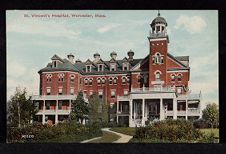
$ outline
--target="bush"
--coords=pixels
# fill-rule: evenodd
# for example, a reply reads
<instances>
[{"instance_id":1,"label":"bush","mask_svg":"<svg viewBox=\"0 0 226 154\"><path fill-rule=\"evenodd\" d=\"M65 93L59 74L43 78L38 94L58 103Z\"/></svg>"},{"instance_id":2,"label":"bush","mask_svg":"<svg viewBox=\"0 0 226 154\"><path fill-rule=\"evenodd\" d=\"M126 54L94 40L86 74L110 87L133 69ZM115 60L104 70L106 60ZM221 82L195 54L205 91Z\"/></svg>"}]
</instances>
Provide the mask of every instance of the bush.
<instances>
[{"instance_id":1,"label":"bush","mask_svg":"<svg viewBox=\"0 0 226 154\"><path fill-rule=\"evenodd\" d=\"M166 142L164 141L179 142L192 142L202 137L202 133L194 128L191 122L184 120L172 120L170 119L168 120L156 122L145 127L136 128L135 134L134 138L135 138L141 141L144 140L160 140Z\"/></svg>"},{"instance_id":2,"label":"bush","mask_svg":"<svg viewBox=\"0 0 226 154\"><path fill-rule=\"evenodd\" d=\"M193 123L193 126L196 128L202 129L205 128L209 128L209 124L203 119L197 119L199 120L195 120Z\"/></svg>"}]
</instances>

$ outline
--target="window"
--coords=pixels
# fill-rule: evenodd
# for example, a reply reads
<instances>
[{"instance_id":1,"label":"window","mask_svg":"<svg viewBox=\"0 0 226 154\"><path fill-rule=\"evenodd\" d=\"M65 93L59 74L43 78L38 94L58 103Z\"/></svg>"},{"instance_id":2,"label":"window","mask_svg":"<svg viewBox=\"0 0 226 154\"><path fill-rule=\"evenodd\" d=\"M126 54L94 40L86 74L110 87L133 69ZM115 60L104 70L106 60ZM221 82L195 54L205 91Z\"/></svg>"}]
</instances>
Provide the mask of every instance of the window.
<instances>
[{"instance_id":1,"label":"window","mask_svg":"<svg viewBox=\"0 0 226 154\"><path fill-rule=\"evenodd\" d=\"M103 97L103 91L99 91L98 94L99 98L102 99Z\"/></svg>"},{"instance_id":2,"label":"window","mask_svg":"<svg viewBox=\"0 0 226 154\"><path fill-rule=\"evenodd\" d=\"M89 95L91 95L89 96L93 95L93 91L90 91Z\"/></svg>"},{"instance_id":3,"label":"window","mask_svg":"<svg viewBox=\"0 0 226 154\"><path fill-rule=\"evenodd\" d=\"M110 71L116 71L116 64L110 64Z\"/></svg>"},{"instance_id":4,"label":"window","mask_svg":"<svg viewBox=\"0 0 226 154\"><path fill-rule=\"evenodd\" d=\"M51 93L51 88L47 88L47 95L50 95Z\"/></svg>"},{"instance_id":5,"label":"window","mask_svg":"<svg viewBox=\"0 0 226 154\"><path fill-rule=\"evenodd\" d=\"M160 30L160 26L157 26L157 32L161 31Z\"/></svg>"},{"instance_id":6,"label":"window","mask_svg":"<svg viewBox=\"0 0 226 154\"><path fill-rule=\"evenodd\" d=\"M89 79L89 84L91 87L92 84L92 80L94 79Z\"/></svg>"},{"instance_id":7,"label":"window","mask_svg":"<svg viewBox=\"0 0 226 154\"><path fill-rule=\"evenodd\" d=\"M54 68L57 67L57 62L55 61L53 61L53 66Z\"/></svg>"},{"instance_id":8,"label":"window","mask_svg":"<svg viewBox=\"0 0 226 154\"><path fill-rule=\"evenodd\" d=\"M137 82L141 82L141 75L138 75L137 78Z\"/></svg>"},{"instance_id":9,"label":"window","mask_svg":"<svg viewBox=\"0 0 226 154\"><path fill-rule=\"evenodd\" d=\"M124 96L128 96L128 90L124 90Z\"/></svg>"},{"instance_id":10,"label":"window","mask_svg":"<svg viewBox=\"0 0 226 154\"><path fill-rule=\"evenodd\" d=\"M130 83L130 78L131 77L127 76L127 82Z\"/></svg>"},{"instance_id":11,"label":"window","mask_svg":"<svg viewBox=\"0 0 226 154\"><path fill-rule=\"evenodd\" d=\"M115 77L113 81L114 85L118 84L117 83L117 78Z\"/></svg>"},{"instance_id":12,"label":"window","mask_svg":"<svg viewBox=\"0 0 226 154\"><path fill-rule=\"evenodd\" d=\"M59 101L58 104L58 109L61 110L62 110L62 101Z\"/></svg>"},{"instance_id":13,"label":"window","mask_svg":"<svg viewBox=\"0 0 226 154\"><path fill-rule=\"evenodd\" d=\"M70 81L73 82L74 82L75 76L73 75L70 76Z\"/></svg>"},{"instance_id":14,"label":"window","mask_svg":"<svg viewBox=\"0 0 226 154\"><path fill-rule=\"evenodd\" d=\"M182 88L180 87L177 88L177 93L180 94L182 93Z\"/></svg>"},{"instance_id":15,"label":"window","mask_svg":"<svg viewBox=\"0 0 226 154\"><path fill-rule=\"evenodd\" d=\"M163 64L163 56L161 56L161 54L157 52L157 54L156 52L154 56L153 54L153 63L156 64Z\"/></svg>"},{"instance_id":16,"label":"window","mask_svg":"<svg viewBox=\"0 0 226 154\"><path fill-rule=\"evenodd\" d=\"M109 80L109 84L112 85L113 84L113 80L110 76Z\"/></svg>"},{"instance_id":17,"label":"window","mask_svg":"<svg viewBox=\"0 0 226 154\"><path fill-rule=\"evenodd\" d=\"M115 92L115 90L112 90L111 93L111 98L115 98L116 97Z\"/></svg>"},{"instance_id":18,"label":"window","mask_svg":"<svg viewBox=\"0 0 226 154\"><path fill-rule=\"evenodd\" d=\"M84 83L86 87L88 84L88 79L84 79Z\"/></svg>"},{"instance_id":19,"label":"window","mask_svg":"<svg viewBox=\"0 0 226 154\"><path fill-rule=\"evenodd\" d=\"M73 95L74 95L74 88L70 88L70 94Z\"/></svg>"},{"instance_id":20,"label":"window","mask_svg":"<svg viewBox=\"0 0 226 154\"><path fill-rule=\"evenodd\" d=\"M160 81L160 72L156 72L155 76L155 80L158 81Z\"/></svg>"},{"instance_id":21,"label":"window","mask_svg":"<svg viewBox=\"0 0 226 154\"><path fill-rule=\"evenodd\" d=\"M62 95L62 88L59 88L58 91L58 95Z\"/></svg>"},{"instance_id":22,"label":"window","mask_svg":"<svg viewBox=\"0 0 226 154\"><path fill-rule=\"evenodd\" d=\"M104 69L104 68L103 64L99 64L98 67L98 71L103 71Z\"/></svg>"},{"instance_id":23,"label":"window","mask_svg":"<svg viewBox=\"0 0 226 154\"><path fill-rule=\"evenodd\" d=\"M47 102L46 105L46 110L50 110L50 102Z\"/></svg>"},{"instance_id":24,"label":"window","mask_svg":"<svg viewBox=\"0 0 226 154\"><path fill-rule=\"evenodd\" d=\"M60 82L64 82L64 74L62 73L60 74L58 74L58 81Z\"/></svg>"},{"instance_id":25,"label":"window","mask_svg":"<svg viewBox=\"0 0 226 154\"><path fill-rule=\"evenodd\" d=\"M105 80L107 79L103 78L102 79L102 84L105 84Z\"/></svg>"},{"instance_id":26,"label":"window","mask_svg":"<svg viewBox=\"0 0 226 154\"><path fill-rule=\"evenodd\" d=\"M178 81L181 81L182 79L182 75L180 73L177 77Z\"/></svg>"},{"instance_id":27,"label":"window","mask_svg":"<svg viewBox=\"0 0 226 154\"><path fill-rule=\"evenodd\" d=\"M86 72L91 72L91 65L87 65L86 68Z\"/></svg>"},{"instance_id":28,"label":"window","mask_svg":"<svg viewBox=\"0 0 226 154\"><path fill-rule=\"evenodd\" d=\"M101 79L99 78L97 78L97 84L100 85L101 85Z\"/></svg>"},{"instance_id":29,"label":"window","mask_svg":"<svg viewBox=\"0 0 226 154\"><path fill-rule=\"evenodd\" d=\"M124 75L122 78L122 84L125 84L126 82L126 77Z\"/></svg>"},{"instance_id":30,"label":"window","mask_svg":"<svg viewBox=\"0 0 226 154\"><path fill-rule=\"evenodd\" d=\"M52 74L47 74L46 77L47 79L46 80L47 82L51 82Z\"/></svg>"},{"instance_id":31,"label":"window","mask_svg":"<svg viewBox=\"0 0 226 154\"><path fill-rule=\"evenodd\" d=\"M84 91L83 94L84 94L84 98L87 98L87 91Z\"/></svg>"},{"instance_id":32,"label":"window","mask_svg":"<svg viewBox=\"0 0 226 154\"><path fill-rule=\"evenodd\" d=\"M175 77L176 78L174 74L172 75L171 76L171 81L175 81Z\"/></svg>"}]
</instances>

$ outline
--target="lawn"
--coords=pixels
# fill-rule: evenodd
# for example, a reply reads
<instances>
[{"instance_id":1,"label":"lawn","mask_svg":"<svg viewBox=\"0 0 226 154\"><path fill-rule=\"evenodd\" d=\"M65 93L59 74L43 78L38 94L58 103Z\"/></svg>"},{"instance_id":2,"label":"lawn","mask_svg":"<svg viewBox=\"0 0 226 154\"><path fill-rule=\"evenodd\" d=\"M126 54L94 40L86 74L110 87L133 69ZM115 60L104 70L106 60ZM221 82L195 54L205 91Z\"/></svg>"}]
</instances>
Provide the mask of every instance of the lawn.
<instances>
[{"instance_id":1,"label":"lawn","mask_svg":"<svg viewBox=\"0 0 226 154\"><path fill-rule=\"evenodd\" d=\"M115 128L111 128L110 130L120 133L132 136L136 135L135 134L135 129L137 128L129 127L113 127Z\"/></svg>"},{"instance_id":2,"label":"lawn","mask_svg":"<svg viewBox=\"0 0 226 154\"><path fill-rule=\"evenodd\" d=\"M116 134L104 131L103 130L103 135L100 139L94 140L88 143L111 143L119 139L121 137L117 135Z\"/></svg>"},{"instance_id":3,"label":"lawn","mask_svg":"<svg viewBox=\"0 0 226 154\"><path fill-rule=\"evenodd\" d=\"M219 129L218 128L210 129L212 128L209 128L205 129L200 129L200 131L204 133L206 135L210 135L212 131L214 133L214 137L217 138L219 138Z\"/></svg>"}]
</instances>

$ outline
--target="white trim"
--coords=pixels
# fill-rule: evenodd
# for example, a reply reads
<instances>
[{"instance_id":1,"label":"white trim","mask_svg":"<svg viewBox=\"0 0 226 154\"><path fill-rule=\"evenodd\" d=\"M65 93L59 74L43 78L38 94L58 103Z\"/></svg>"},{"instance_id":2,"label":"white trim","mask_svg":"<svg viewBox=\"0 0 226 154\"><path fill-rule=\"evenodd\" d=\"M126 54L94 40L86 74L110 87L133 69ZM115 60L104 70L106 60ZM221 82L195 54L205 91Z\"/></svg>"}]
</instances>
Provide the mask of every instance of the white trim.
<instances>
[{"instance_id":1,"label":"white trim","mask_svg":"<svg viewBox=\"0 0 226 154\"><path fill-rule=\"evenodd\" d=\"M178 70L174 71L176 70L171 71L167 70L167 73L172 73L173 72L177 73L184 72L188 72L188 70L180 70L176 71Z\"/></svg>"},{"instance_id":2,"label":"white trim","mask_svg":"<svg viewBox=\"0 0 226 154\"><path fill-rule=\"evenodd\" d=\"M167 38L161 38L155 39L149 38L150 41L156 41L167 40Z\"/></svg>"},{"instance_id":3,"label":"white trim","mask_svg":"<svg viewBox=\"0 0 226 154\"><path fill-rule=\"evenodd\" d=\"M68 72L72 72L76 74L80 74L81 73L70 71L56 71L52 72L44 72L40 73L43 74L56 73L60 73L63 72L61 73L66 72L64 73Z\"/></svg>"},{"instance_id":4,"label":"white trim","mask_svg":"<svg viewBox=\"0 0 226 154\"><path fill-rule=\"evenodd\" d=\"M158 70L157 69L154 73L155 74L159 72L162 76L162 72Z\"/></svg>"}]
</instances>

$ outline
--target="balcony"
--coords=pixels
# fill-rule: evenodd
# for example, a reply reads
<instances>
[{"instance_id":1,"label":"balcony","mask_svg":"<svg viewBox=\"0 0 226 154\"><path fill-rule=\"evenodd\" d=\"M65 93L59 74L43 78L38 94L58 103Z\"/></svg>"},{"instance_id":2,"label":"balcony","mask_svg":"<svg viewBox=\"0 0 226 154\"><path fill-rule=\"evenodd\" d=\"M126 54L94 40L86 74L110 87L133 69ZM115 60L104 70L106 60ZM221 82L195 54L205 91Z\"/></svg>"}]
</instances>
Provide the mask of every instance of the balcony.
<instances>
[{"instance_id":1,"label":"balcony","mask_svg":"<svg viewBox=\"0 0 226 154\"><path fill-rule=\"evenodd\" d=\"M199 116L201 113L200 109L198 108L199 109L195 108L188 108L188 116Z\"/></svg>"},{"instance_id":2,"label":"balcony","mask_svg":"<svg viewBox=\"0 0 226 154\"><path fill-rule=\"evenodd\" d=\"M31 100L75 100L77 96L75 95L33 95L32 97L31 95Z\"/></svg>"},{"instance_id":3,"label":"balcony","mask_svg":"<svg viewBox=\"0 0 226 154\"><path fill-rule=\"evenodd\" d=\"M145 87L141 88L131 88L131 92L175 92L175 89L174 89L170 87L162 87L156 88L148 87Z\"/></svg>"},{"instance_id":4,"label":"balcony","mask_svg":"<svg viewBox=\"0 0 226 154\"><path fill-rule=\"evenodd\" d=\"M163 37L167 37L167 34L165 33L152 33L150 32L149 38L154 38Z\"/></svg>"}]
</instances>

